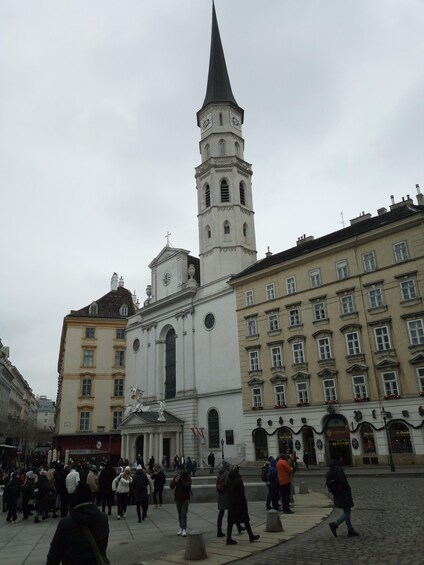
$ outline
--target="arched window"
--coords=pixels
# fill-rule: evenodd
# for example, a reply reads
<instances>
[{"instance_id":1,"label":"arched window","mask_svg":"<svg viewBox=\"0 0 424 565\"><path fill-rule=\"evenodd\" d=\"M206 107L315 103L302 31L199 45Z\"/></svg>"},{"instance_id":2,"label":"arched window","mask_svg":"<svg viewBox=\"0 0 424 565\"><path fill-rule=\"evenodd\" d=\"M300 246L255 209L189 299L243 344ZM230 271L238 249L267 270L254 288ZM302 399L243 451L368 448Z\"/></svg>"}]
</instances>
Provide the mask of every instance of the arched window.
<instances>
[{"instance_id":1,"label":"arched window","mask_svg":"<svg viewBox=\"0 0 424 565\"><path fill-rule=\"evenodd\" d=\"M219 125L222 126L223 124L223 116L221 111L219 114Z\"/></svg>"},{"instance_id":2,"label":"arched window","mask_svg":"<svg viewBox=\"0 0 424 565\"><path fill-rule=\"evenodd\" d=\"M240 202L241 205L246 205L246 198L245 191L245 187L243 182L240 182L239 188Z\"/></svg>"},{"instance_id":3,"label":"arched window","mask_svg":"<svg viewBox=\"0 0 424 565\"><path fill-rule=\"evenodd\" d=\"M211 203L210 188L209 184L206 184L205 187L205 208L210 207Z\"/></svg>"},{"instance_id":4,"label":"arched window","mask_svg":"<svg viewBox=\"0 0 424 565\"><path fill-rule=\"evenodd\" d=\"M401 422L393 422L395 423L387 424L390 438L392 453L411 453L413 452L410 434L409 429L406 425Z\"/></svg>"},{"instance_id":5,"label":"arched window","mask_svg":"<svg viewBox=\"0 0 424 565\"><path fill-rule=\"evenodd\" d=\"M235 152L236 156L239 156L240 154L240 146L238 142L235 142Z\"/></svg>"},{"instance_id":6,"label":"arched window","mask_svg":"<svg viewBox=\"0 0 424 565\"><path fill-rule=\"evenodd\" d=\"M228 183L224 178L221 182L220 188L221 196L221 202L230 202L230 198L229 187Z\"/></svg>"},{"instance_id":7,"label":"arched window","mask_svg":"<svg viewBox=\"0 0 424 565\"><path fill-rule=\"evenodd\" d=\"M376 451L375 445L374 434L372 427L368 424L362 424L360 427L360 435L362 443L362 449L364 454L371 453L375 453Z\"/></svg>"},{"instance_id":8,"label":"arched window","mask_svg":"<svg viewBox=\"0 0 424 565\"><path fill-rule=\"evenodd\" d=\"M221 157L226 155L225 140L223 139L222 138L219 142L219 154Z\"/></svg>"},{"instance_id":9,"label":"arched window","mask_svg":"<svg viewBox=\"0 0 424 565\"><path fill-rule=\"evenodd\" d=\"M122 305L120 308L120 315L123 316L128 316L128 306L126 305Z\"/></svg>"},{"instance_id":10,"label":"arched window","mask_svg":"<svg viewBox=\"0 0 424 565\"><path fill-rule=\"evenodd\" d=\"M281 455L281 453L293 453L293 440L292 433L289 428L282 427L278 432L278 451Z\"/></svg>"},{"instance_id":11,"label":"arched window","mask_svg":"<svg viewBox=\"0 0 424 565\"><path fill-rule=\"evenodd\" d=\"M224 223L224 235L229 235L230 233L230 224L228 220L227 219Z\"/></svg>"},{"instance_id":12,"label":"arched window","mask_svg":"<svg viewBox=\"0 0 424 565\"><path fill-rule=\"evenodd\" d=\"M210 449L219 449L220 445L220 437L219 420L219 416L217 410L211 409L208 414L208 441Z\"/></svg>"},{"instance_id":13,"label":"arched window","mask_svg":"<svg viewBox=\"0 0 424 565\"><path fill-rule=\"evenodd\" d=\"M243 226L243 235L246 239L247 237L248 230L247 223L244 223Z\"/></svg>"},{"instance_id":14,"label":"arched window","mask_svg":"<svg viewBox=\"0 0 424 565\"><path fill-rule=\"evenodd\" d=\"M176 335L174 329L170 329L166 334L165 343L165 399L176 397L176 345L175 343L176 339Z\"/></svg>"},{"instance_id":15,"label":"arched window","mask_svg":"<svg viewBox=\"0 0 424 565\"><path fill-rule=\"evenodd\" d=\"M205 159L209 159L210 157L210 145L208 144L206 144L205 149Z\"/></svg>"}]
</instances>

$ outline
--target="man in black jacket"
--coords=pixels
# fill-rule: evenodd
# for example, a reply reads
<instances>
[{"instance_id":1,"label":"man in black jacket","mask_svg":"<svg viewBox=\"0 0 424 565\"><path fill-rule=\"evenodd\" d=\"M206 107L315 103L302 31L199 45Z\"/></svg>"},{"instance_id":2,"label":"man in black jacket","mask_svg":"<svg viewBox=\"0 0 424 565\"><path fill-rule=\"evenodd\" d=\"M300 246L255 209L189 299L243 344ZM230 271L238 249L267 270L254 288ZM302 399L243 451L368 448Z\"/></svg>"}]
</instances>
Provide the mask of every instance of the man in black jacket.
<instances>
[{"instance_id":1,"label":"man in black jacket","mask_svg":"<svg viewBox=\"0 0 424 565\"><path fill-rule=\"evenodd\" d=\"M75 491L76 506L70 510L70 515L60 520L53 538L47 558L47 565L76 565L97 565L96 552L86 532L87 528L92 535L93 541L107 564L106 551L108 543L109 529L107 516L98 509L95 504L91 502L91 488L86 484L80 482Z\"/></svg>"}]
</instances>

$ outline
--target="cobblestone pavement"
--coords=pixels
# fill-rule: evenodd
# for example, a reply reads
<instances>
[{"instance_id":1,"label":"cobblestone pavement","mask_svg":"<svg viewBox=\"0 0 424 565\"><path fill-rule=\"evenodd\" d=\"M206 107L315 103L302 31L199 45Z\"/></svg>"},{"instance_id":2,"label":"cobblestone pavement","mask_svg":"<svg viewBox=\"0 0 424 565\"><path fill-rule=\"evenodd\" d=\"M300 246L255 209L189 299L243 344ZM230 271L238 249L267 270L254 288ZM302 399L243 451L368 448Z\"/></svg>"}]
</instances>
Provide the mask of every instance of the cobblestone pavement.
<instances>
[{"instance_id":1,"label":"cobblestone pavement","mask_svg":"<svg viewBox=\"0 0 424 565\"><path fill-rule=\"evenodd\" d=\"M396 477L350 477L347 471L348 478L351 485L355 507L352 512L352 524L361 536L356 538L347 538L347 530L344 524L339 527L337 539L331 533L327 524L339 514L340 510L336 509L325 522L295 538L263 553L243 560L243 565L280 565L285 562L295 565L321 565L331 563L342 565L424 565L424 478ZM324 492L322 477L311 477L307 482L310 488Z\"/></svg>"}]
</instances>

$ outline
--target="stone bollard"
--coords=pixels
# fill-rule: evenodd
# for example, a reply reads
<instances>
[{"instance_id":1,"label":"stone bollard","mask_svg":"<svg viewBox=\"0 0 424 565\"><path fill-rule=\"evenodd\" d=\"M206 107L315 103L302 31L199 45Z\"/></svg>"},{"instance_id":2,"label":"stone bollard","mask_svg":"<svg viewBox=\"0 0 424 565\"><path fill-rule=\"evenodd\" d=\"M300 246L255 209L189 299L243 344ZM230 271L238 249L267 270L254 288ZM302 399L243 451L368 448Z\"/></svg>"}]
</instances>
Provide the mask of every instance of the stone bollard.
<instances>
[{"instance_id":1,"label":"stone bollard","mask_svg":"<svg viewBox=\"0 0 424 565\"><path fill-rule=\"evenodd\" d=\"M305 482L301 481L300 483L299 490L299 494L308 494L308 488Z\"/></svg>"},{"instance_id":2,"label":"stone bollard","mask_svg":"<svg viewBox=\"0 0 424 565\"><path fill-rule=\"evenodd\" d=\"M189 560L200 560L207 559L206 549L203 534L198 531L192 531L188 534L186 543L184 559Z\"/></svg>"},{"instance_id":3,"label":"stone bollard","mask_svg":"<svg viewBox=\"0 0 424 565\"><path fill-rule=\"evenodd\" d=\"M265 530L267 532L277 532L284 531L280 517L280 515L278 511L272 509L267 512L267 520Z\"/></svg>"}]
</instances>

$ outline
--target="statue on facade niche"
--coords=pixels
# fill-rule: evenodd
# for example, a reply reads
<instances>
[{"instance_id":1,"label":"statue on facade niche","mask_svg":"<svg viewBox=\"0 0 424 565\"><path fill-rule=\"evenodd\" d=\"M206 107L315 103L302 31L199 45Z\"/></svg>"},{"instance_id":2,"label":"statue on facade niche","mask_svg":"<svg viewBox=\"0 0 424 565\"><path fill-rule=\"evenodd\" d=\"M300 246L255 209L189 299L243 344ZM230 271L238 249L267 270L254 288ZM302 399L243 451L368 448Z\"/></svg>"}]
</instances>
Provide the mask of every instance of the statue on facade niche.
<instances>
[{"instance_id":1,"label":"statue on facade niche","mask_svg":"<svg viewBox=\"0 0 424 565\"><path fill-rule=\"evenodd\" d=\"M142 397L144 392L141 388L137 387L131 387L130 392L131 390L131 399L136 401L136 402L128 406L128 413L138 412L142 412L143 410L143 399Z\"/></svg>"}]
</instances>

